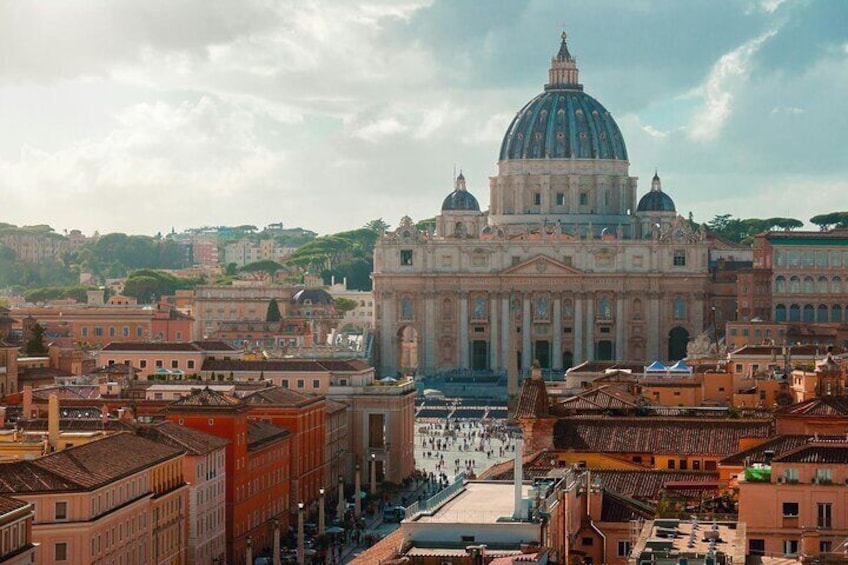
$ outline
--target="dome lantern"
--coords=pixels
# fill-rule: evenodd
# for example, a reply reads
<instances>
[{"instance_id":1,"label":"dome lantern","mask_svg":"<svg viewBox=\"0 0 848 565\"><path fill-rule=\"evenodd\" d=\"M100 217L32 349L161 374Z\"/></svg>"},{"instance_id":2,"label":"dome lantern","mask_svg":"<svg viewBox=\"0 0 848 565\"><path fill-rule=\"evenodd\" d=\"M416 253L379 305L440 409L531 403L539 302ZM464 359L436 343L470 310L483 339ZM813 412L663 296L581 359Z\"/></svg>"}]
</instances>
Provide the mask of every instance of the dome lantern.
<instances>
[{"instance_id":1,"label":"dome lantern","mask_svg":"<svg viewBox=\"0 0 848 565\"><path fill-rule=\"evenodd\" d=\"M579 82L579 73L576 65L576 61L571 55L568 49L566 40L568 35L563 31L561 35L562 40L559 51L556 56L552 58L549 73L549 82L545 87L546 90L559 89L573 89L582 90L582 86Z\"/></svg>"}]
</instances>

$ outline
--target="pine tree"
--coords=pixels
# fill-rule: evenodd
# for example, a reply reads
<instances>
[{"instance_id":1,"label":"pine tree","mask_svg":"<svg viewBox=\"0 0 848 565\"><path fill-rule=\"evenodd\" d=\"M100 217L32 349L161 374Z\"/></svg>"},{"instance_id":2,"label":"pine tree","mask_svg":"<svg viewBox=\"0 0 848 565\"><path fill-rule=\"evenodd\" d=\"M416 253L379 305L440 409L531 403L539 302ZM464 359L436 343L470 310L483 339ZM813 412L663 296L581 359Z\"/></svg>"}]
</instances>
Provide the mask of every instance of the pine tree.
<instances>
[{"instance_id":1,"label":"pine tree","mask_svg":"<svg viewBox=\"0 0 848 565\"><path fill-rule=\"evenodd\" d=\"M272 298L269 303L266 315L266 322L276 322L281 321L282 317L278 304L275 298Z\"/></svg>"}]
</instances>

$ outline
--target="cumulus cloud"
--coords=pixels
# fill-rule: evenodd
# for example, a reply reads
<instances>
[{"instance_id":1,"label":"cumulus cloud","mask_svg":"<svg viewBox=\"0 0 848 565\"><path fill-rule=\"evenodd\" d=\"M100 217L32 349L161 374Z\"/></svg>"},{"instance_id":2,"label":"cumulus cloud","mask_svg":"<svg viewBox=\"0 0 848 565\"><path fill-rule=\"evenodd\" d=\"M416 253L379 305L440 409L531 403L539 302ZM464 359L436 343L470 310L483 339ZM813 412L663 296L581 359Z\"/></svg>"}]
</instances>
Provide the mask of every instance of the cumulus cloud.
<instances>
[{"instance_id":1,"label":"cumulus cloud","mask_svg":"<svg viewBox=\"0 0 848 565\"><path fill-rule=\"evenodd\" d=\"M689 133L693 139L709 141L717 137L732 113L733 92L746 78L750 70L753 57L765 42L776 35L777 30L770 30L726 53L714 64L700 90L704 100L703 106L696 111L692 118Z\"/></svg>"}]
</instances>

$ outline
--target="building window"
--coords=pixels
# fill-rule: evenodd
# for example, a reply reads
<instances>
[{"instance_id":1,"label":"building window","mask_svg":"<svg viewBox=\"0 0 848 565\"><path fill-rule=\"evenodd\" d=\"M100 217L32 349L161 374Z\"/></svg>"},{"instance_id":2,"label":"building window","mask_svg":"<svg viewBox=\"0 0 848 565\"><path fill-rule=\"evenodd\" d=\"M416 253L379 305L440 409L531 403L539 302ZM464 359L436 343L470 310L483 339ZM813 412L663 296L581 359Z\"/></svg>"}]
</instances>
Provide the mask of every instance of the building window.
<instances>
[{"instance_id":1,"label":"building window","mask_svg":"<svg viewBox=\"0 0 848 565\"><path fill-rule=\"evenodd\" d=\"M579 195L579 205L582 206L588 206L588 193L582 191Z\"/></svg>"},{"instance_id":2,"label":"building window","mask_svg":"<svg viewBox=\"0 0 848 565\"><path fill-rule=\"evenodd\" d=\"M97 337L102 337L103 335L103 328L98 326L94 328L94 335Z\"/></svg>"},{"instance_id":3,"label":"building window","mask_svg":"<svg viewBox=\"0 0 848 565\"><path fill-rule=\"evenodd\" d=\"M122 336L125 337L129 337L130 333L129 328L128 326L124 326L122 329Z\"/></svg>"},{"instance_id":4,"label":"building window","mask_svg":"<svg viewBox=\"0 0 848 565\"><path fill-rule=\"evenodd\" d=\"M603 320L607 320L611 319L611 302L609 297L604 296L600 298L598 305L598 318Z\"/></svg>"},{"instance_id":5,"label":"building window","mask_svg":"<svg viewBox=\"0 0 848 565\"><path fill-rule=\"evenodd\" d=\"M817 503L817 526L820 528L824 528L828 529L832 527L832 503Z\"/></svg>"},{"instance_id":6,"label":"building window","mask_svg":"<svg viewBox=\"0 0 848 565\"><path fill-rule=\"evenodd\" d=\"M559 206L564 206L565 204L565 197L564 193L560 192L556 192L556 205Z\"/></svg>"},{"instance_id":7,"label":"building window","mask_svg":"<svg viewBox=\"0 0 848 565\"><path fill-rule=\"evenodd\" d=\"M784 518L797 518L799 515L799 504L796 502L782 502L782 514Z\"/></svg>"},{"instance_id":8,"label":"building window","mask_svg":"<svg viewBox=\"0 0 848 565\"><path fill-rule=\"evenodd\" d=\"M145 369L147 366L147 361L145 360L140 360L139 362L139 366L141 369Z\"/></svg>"},{"instance_id":9,"label":"building window","mask_svg":"<svg viewBox=\"0 0 848 565\"><path fill-rule=\"evenodd\" d=\"M155 364L156 368L163 368L163 360L155 360Z\"/></svg>"},{"instance_id":10,"label":"building window","mask_svg":"<svg viewBox=\"0 0 848 565\"><path fill-rule=\"evenodd\" d=\"M282 388L288 389L289 387L289 381L287 380L283 380L281 383Z\"/></svg>"},{"instance_id":11,"label":"building window","mask_svg":"<svg viewBox=\"0 0 848 565\"><path fill-rule=\"evenodd\" d=\"M110 326L109 329L109 336L111 337L115 337L116 335L116 329L114 326Z\"/></svg>"},{"instance_id":12,"label":"building window","mask_svg":"<svg viewBox=\"0 0 848 565\"><path fill-rule=\"evenodd\" d=\"M87 326L83 326L81 329L81 333L82 337L87 337L88 335L88 328Z\"/></svg>"},{"instance_id":13,"label":"building window","mask_svg":"<svg viewBox=\"0 0 848 565\"><path fill-rule=\"evenodd\" d=\"M833 480L832 475L832 469L816 469L815 476L815 482L819 484L832 484Z\"/></svg>"},{"instance_id":14,"label":"building window","mask_svg":"<svg viewBox=\"0 0 848 565\"><path fill-rule=\"evenodd\" d=\"M784 554L787 556L793 556L797 555L799 546L798 540L784 540Z\"/></svg>"},{"instance_id":15,"label":"building window","mask_svg":"<svg viewBox=\"0 0 848 565\"><path fill-rule=\"evenodd\" d=\"M585 546L593 546L594 544L594 539L591 537L583 537L582 540L582 545Z\"/></svg>"},{"instance_id":16,"label":"building window","mask_svg":"<svg viewBox=\"0 0 848 565\"><path fill-rule=\"evenodd\" d=\"M67 520L67 502L55 502L55 520Z\"/></svg>"},{"instance_id":17,"label":"building window","mask_svg":"<svg viewBox=\"0 0 848 565\"><path fill-rule=\"evenodd\" d=\"M302 379L298 379L297 382L297 388L299 389L303 389L305 385L305 381Z\"/></svg>"},{"instance_id":18,"label":"building window","mask_svg":"<svg viewBox=\"0 0 848 565\"><path fill-rule=\"evenodd\" d=\"M686 304L683 298L678 297L674 299L673 304L673 315L675 320L684 320L686 317Z\"/></svg>"},{"instance_id":19,"label":"building window","mask_svg":"<svg viewBox=\"0 0 848 565\"><path fill-rule=\"evenodd\" d=\"M533 205L536 206L540 206L541 204L541 194L537 192L533 193Z\"/></svg>"},{"instance_id":20,"label":"building window","mask_svg":"<svg viewBox=\"0 0 848 565\"><path fill-rule=\"evenodd\" d=\"M136 336L139 337L143 337L143 329L141 326L137 326L136 329Z\"/></svg>"},{"instance_id":21,"label":"building window","mask_svg":"<svg viewBox=\"0 0 848 565\"><path fill-rule=\"evenodd\" d=\"M179 363L178 360L172 360L171 363L171 368L176 369L180 368L179 367Z\"/></svg>"},{"instance_id":22,"label":"building window","mask_svg":"<svg viewBox=\"0 0 848 565\"><path fill-rule=\"evenodd\" d=\"M401 320L413 320L413 305L411 297L403 297L401 300Z\"/></svg>"},{"instance_id":23,"label":"building window","mask_svg":"<svg viewBox=\"0 0 848 565\"><path fill-rule=\"evenodd\" d=\"M401 266L413 266L413 250L409 249L402 249L400 252L400 262Z\"/></svg>"},{"instance_id":24,"label":"building window","mask_svg":"<svg viewBox=\"0 0 848 565\"><path fill-rule=\"evenodd\" d=\"M181 341L182 339L182 332L176 332L176 339L177 341Z\"/></svg>"},{"instance_id":25,"label":"building window","mask_svg":"<svg viewBox=\"0 0 848 565\"><path fill-rule=\"evenodd\" d=\"M195 367L195 361L193 360L188 360L187 363L187 368L190 369L194 369Z\"/></svg>"},{"instance_id":26,"label":"building window","mask_svg":"<svg viewBox=\"0 0 848 565\"><path fill-rule=\"evenodd\" d=\"M685 250L675 250L673 256L673 265L677 267L681 267L686 265L686 254Z\"/></svg>"},{"instance_id":27,"label":"building window","mask_svg":"<svg viewBox=\"0 0 848 565\"><path fill-rule=\"evenodd\" d=\"M631 547L631 542L628 540L619 540L617 543L617 557L627 557L630 555Z\"/></svg>"},{"instance_id":28,"label":"building window","mask_svg":"<svg viewBox=\"0 0 848 565\"><path fill-rule=\"evenodd\" d=\"M68 557L68 550L67 543L63 542L59 542L54 545L54 561L66 561Z\"/></svg>"},{"instance_id":29,"label":"building window","mask_svg":"<svg viewBox=\"0 0 848 565\"><path fill-rule=\"evenodd\" d=\"M315 389L319 389L320 387L320 381L317 379L313 379L312 384L312 388Z\"/></svg>"},{"instance_id":30,"label":"building window","mask_svg":"<svg viewBox=\"0 0 848 565\"><path fill-rule=\"evenodd\" d=\"M765 539L749 539L749 554L753 556L761 556L765 555Z\"/></svg>"}]
</instances>

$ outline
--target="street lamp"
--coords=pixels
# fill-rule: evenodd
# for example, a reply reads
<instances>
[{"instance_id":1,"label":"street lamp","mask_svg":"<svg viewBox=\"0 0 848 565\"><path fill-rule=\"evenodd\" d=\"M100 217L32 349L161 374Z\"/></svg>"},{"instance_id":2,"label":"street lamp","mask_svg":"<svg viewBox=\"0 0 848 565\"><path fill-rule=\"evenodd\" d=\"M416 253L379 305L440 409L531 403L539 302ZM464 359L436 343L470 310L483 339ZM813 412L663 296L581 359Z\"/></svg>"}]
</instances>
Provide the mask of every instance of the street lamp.
<instances>
[{"instance_id":1,"label":"street lamp","mask_svg":"<svg viewBox=\"0 0 848 565\"><path fill-rule=\"evenodd\" d=\"M361 514L361 500L360 496L361 488L361 479L360 466L357 462L355 469L355 485L354 500L355 504L354 515L355 519L359 518Z\"/></svg>"},{"instance_id":2,"label":"street lamp","mask_svg":"<svg viewBox=\"0 0 848 565\"><path fill-rule=\"evenodd\" d=\"M298 502L298 514L297 537L297 565L304 565L305 561L304 540L304 502Z\"/></svg>"},{"instance_id":3,"label":"street lamp","mask_svg":"<svg viewBox=\"0 0 848 565\"><path fill-rule=\"evenodd\" d=\"M371 452L371 458L370 481L370 491L371 495L376 495L376 454Z\"/></svg>"},{"instance_id":4,"label":"street lamp","mask_svg":"<svg viewBox=\"0 0 848 565\"><path fill-rule=\"evenodd\" d=\"M319 514L318 535L324 535L325 531L325 490L322 486L319 490Z\"/></svg>"},{"instance_id":5,"label":"street lamp","mask_svg":"<svg viewBox=\"0 0 848 565\"><path fill-rule=\"evenodd\" d=\"M343 476L339 475L338 480L338 500L337 517L339 522L342 523L345 513L344 485L344 480Z\"/></svg>"},{"instance_id":6,"label":"street lamp","mask_svg":"<svg viewBox=\"0 0 848 565\"><path fill-rule=\"evenodd\" d=\"M280 535L280 527L279 520L275 518L272 523L273 525L273 543L272 541L273 552L272 563L275 565L281 565L281 558Z\"/></svg>"},{"instance_id":7,"label":"street lamp","mask_svg":"<svg viewBox=\"0 0 848 565\"><path fill-rule=\"evenodd\" d=\"M249 534L246 541L245 557L246 563L251 564L253 563L252 540L252 538Z\"/></svg>"}]
</instances>

